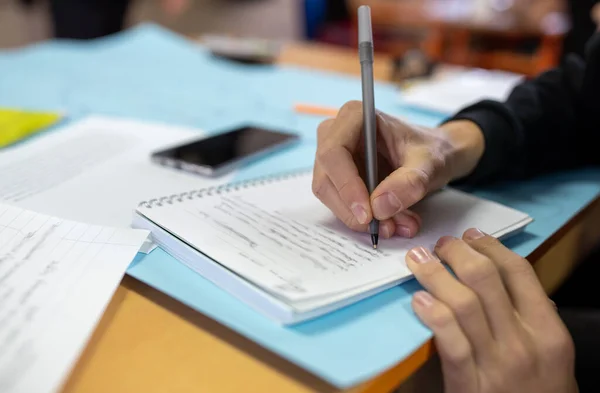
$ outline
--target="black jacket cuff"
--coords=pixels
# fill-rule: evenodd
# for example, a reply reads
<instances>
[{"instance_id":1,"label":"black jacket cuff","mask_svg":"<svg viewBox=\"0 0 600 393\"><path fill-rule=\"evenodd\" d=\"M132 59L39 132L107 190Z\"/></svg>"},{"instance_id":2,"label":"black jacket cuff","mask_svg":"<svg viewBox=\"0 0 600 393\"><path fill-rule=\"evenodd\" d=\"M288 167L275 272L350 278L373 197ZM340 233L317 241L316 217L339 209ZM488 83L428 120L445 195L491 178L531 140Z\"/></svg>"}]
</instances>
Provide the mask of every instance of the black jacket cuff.
<instances>
[{"instance_id":1,"label":"black jacket cuff","mask_svg":"<svg viewBox=\"0 0 600 393\"><path fill-rule=\"evenodd\" d=\"M520 160L512 154L517 152L516 148L520 143L516 129L517 125L506 107L499 102L486 100L465 108L443 123L459 120L466 120L474 122L482 131L485 143L484 153L474 171L464 178L455 180L451 185L476 185L501 180L503 174L511 172L510 167L518 165Z\"/></svg>"}]
</instances>

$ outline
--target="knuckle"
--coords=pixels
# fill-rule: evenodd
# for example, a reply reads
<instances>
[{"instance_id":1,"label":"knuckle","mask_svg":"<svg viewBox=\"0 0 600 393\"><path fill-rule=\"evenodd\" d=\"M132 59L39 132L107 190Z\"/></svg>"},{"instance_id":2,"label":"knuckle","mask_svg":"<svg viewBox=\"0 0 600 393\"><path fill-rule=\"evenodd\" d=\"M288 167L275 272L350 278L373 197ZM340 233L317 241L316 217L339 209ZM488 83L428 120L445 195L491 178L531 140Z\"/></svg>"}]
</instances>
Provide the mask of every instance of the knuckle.
<instances>
[{"instance_id":1,"label":"knuckle","mask_svg":"<svg viewBox=\"0 0 600 393\"><path fill-rule=\"evenodd\" d=\"M437 149L437 151L443 152L448 151L452 151L454 148L453 143L445 138L438 138L436 137L434 142Z\"/></svg>"},{"instance_id":2,"label":"knuckle","mask_svg":"<svg viewBox=\"0 0 600 393\"><path fill-rule=\"evenodd\" d=\"M466 319L478 312L479 308L479 304L477 296L471 293L466 293L454 301L451 307L456 315L461 319Z\"/></svg>"},{"instance_id":3,"label":"knuckle","mask_svg":"<svg viewBox=\"0 0 600 393\"><path fill-rule=\"evenodd\" d=\"M509 366L509 372L512 376L517 375L529 374L536 366L536 360L535 351L519 341L515 341L511 346L508 356L510 360L507 365Z\"/></svg>"},{"instance_id":4,"label":"knuckle","mask_svg":"<svg viewBox=\"0 0 600 393\"><path fill-rule=\"evenodd\" d=\"M320 136L324 136L329 130L334 122L334 119L328 119L323 121L322 121L317 128L317 134Z\"/></svg>"},{"instance_id":5,"label":"knuckle","mask_svg":"<svg viewBox=\"0 0 600 393\"><path fill-rule=\"evenodd\" d=\"M413 126L407 125L404 122L403 125L405 125L406 131L406 138L407 142L408 142L416 147L419 147L421 151L426 150L422 148L422 144L424 140L424 136L423 133L419 132L418 128Z\"/></svg>"},{"instance_id":6,"label":"knuckle","mask_svg":"<svg viewBox=\"0 0 600 393\"><path fill-rule=\"evenodd\" d=\"M555 334L547 339L542 347L542 350L544 354L544 358L551 362L569 362L575 358L575 350L573 341L567 333L561 331L561 334Z\"/></svg>"},{"instance_id":7,"label":"knuckle","mask_svg":"<svg viewBox=\"0 0 600 393\"><path fill-rule=\"evenodd\" d=\"M432 314L429 322L431 326L432 330L442 329L450 325L455 322L455 318L452 312L449 308L445 307L437 307Z\"/></svg>"},{"instance_id":8,"label":"knuckle","mask_svg":"<svg viewBox=\"0 0 600 393\"><path fill-rule=\"evenodd\" d=\"M351 186L352 182L355 179L351 178L347 178L340 184L339 185L338 192L340 195L344 194L348 191Z\"/></svg>"},{"instance_id":9,"label":"knuckle","mask_svg":"<svg viewBox=\"0 0 600 393\"><path fill-rule=\"evenodd\" d=\"M428 176L424 173L420 171L412 171L407 174L407 183L410 195L413 200L417 201L423 198L427 192L428 182Z\"/></svg>"},{"instance_id":10,"label":"knuckle","mask_svg":"<svg viewBox=\"0 0 600 393\"><path fill-rule=\"evenodd\" d=\"M388 116L388 115L381 111L377 109L375 109L377 124L378 128L385 127L389 126L390 120Z\"/></svg>"},{"instance_id":11,"label":"knuckle","mask_svg":"<svg viewBox=\"0 0 600 393\"><path fill-rule=\"evenodd\" d=\"M332 145L334 146L328 145L330 146L325 146L317 151L316 157L316 161L322 165L322 166L327 167L329 163L331 163L332 157L340 156L340 152L344 149L341 145Z\"/></svg>"},{"instance_id":12,"label":"knuckle","mask_svg":"<svg viewBox=\"0 0 600 393\"><path fill-rule=\"evenodd\" d=\"M318 150L316 154L316 162L324 166L327 162L332 153L334 153L334 148L328 147L323 147L319 149Z\"/></svg>"},{"instance_id":13,"label":"knuckle","mask_svg":"<svg viewBox=\"0 0 600 393\"><path fill-rule=\"evenodd\" d=\"M486 282L493 277L498 274L494 264L487 258L484 257L472 259L465 263L460 265L456 269L456 273L464 283L469 286L474 287Z\"/></svg>"},{"instance_id":14,"label":"knuckle","mask_svg":"<svg viewBox=\"0 0 600 393\"><path fill-rule=\"evenodd\" d=\"M438 173L442 171L443 171L446 166L446 162L445 158L440 155L437 155L437 154L432 156L431 161L432 172L434 173Z\"/></svg>"},{"instance_id":15,"label":"knuckle","mask_svg":"<svg viewBox=\"0 0 600 393\"><path fill-rule=\"evenodd\" d=\"M357 112L362 113L362 102L357 100L353 100L346 102L341 108L338 115L344 116L352 113L356 113Z\"/></svg>"},{"instance_id":16,"label":"knuckle","mask_svg":"<svg viewBox=\"0 0 600 393\"><path fill-rule=\"evenodd\" d=\"M325 188L327 184L327 179L324 177L314 177L312 183L312 191L315 196L320 200L321 200L324 193Z\"/></svg>"},{"instance_id":17,"label":"knuckle","mask_svg":"<svg viewBox=\"0 0 600 393\"><path fill-rule=\"evenodd\" d=\"M473 356L472 350L468 342L463 345L456 345L451 353L448 353L444 356L446 360L451 362L455 366L459 368L471 360Z\"/></svg>"},{"instance_id":18,"label":"knuckle","mask_svg":"<svg viewBox=\"0 0 600 393\"><path fill-rule=\"evenodd\" d=\"M341 182L337 188L339 194L342 199L348 201L345 199L350 198L353 202L357 198L357 194L360 195L357 189L357 185L361 183L362 181L361 177L357 174L355 175L351 175L347 177Z\"/></svg>"}]
</instances>

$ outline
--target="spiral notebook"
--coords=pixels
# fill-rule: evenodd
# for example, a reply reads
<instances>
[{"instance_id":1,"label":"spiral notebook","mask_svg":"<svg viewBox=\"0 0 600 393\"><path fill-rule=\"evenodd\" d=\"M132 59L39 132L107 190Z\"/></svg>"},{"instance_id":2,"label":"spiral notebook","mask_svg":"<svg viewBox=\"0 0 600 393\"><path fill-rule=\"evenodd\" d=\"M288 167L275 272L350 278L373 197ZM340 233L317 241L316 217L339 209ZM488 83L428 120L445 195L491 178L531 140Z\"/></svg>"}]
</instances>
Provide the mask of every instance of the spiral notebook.
<instances>
[{"instance_id":1,"label":"spiral notebook","mask_svg":"<svg viewBox=\"0 0 600 393\"><path fill-rule=\"evenodd\" d=\"M414 246L432 247L442 235L460 236L467 228L476 227L499 238L521 230L532 221L528 214L452 189L446 189L431 195L413 208L423 219L422 232L413 239L395 238L381 241L377 251L372 248L369 235L348 230L311 192L311 172L303 172L162 197L140 203L133 218L133 227L151 230L155 243L196 272L266 316L282 324L292 324L317 317L361 300L412 278L404 262L405 254Z\"/></svg>"}]
</instances>

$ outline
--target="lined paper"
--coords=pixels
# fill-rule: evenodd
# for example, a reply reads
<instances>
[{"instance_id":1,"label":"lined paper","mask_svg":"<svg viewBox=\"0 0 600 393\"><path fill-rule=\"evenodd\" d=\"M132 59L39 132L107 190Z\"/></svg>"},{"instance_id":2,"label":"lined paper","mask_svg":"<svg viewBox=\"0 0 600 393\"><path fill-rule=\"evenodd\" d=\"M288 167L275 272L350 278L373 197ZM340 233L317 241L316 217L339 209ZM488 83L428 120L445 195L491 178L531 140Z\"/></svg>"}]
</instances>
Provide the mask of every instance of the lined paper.
<instances>
[{"instance_id":1,"label":"lined paper","mask_svg":"<svg viewBox=\"0 0 600 393\"><path fill-rule=\"evenodd\" d=\"M199 196L177 200L154 207L140 206L138 212L217 262L270 293L290 303L320 304L324 297L340 299L335 295L362 292L411 276L404 260L406 254L412 247L431 246L443 235L459 236L470 227L478 227L491 234L500 233L518 223L526 223L530 219L524 213L450 189L434 194L414 208L423 216L423 231L415 238L382 240L377 251L372 248L369 235L350 231L311 193L311 174L304 175L217 192L206 192Z\"/></svg>"},{"instance_id":2,"label":"lined paper","mask_svg":"<svg viewBox=\"0 0 600 393\"><path fill-rule=\"evenodd\" d=\"M147 231L106 227L75 222L37 213L8 205L0 204L0 391L10 393L53 392L57 390L81 351L130 263L148 236Z\"/></svg>"}]
</instances>

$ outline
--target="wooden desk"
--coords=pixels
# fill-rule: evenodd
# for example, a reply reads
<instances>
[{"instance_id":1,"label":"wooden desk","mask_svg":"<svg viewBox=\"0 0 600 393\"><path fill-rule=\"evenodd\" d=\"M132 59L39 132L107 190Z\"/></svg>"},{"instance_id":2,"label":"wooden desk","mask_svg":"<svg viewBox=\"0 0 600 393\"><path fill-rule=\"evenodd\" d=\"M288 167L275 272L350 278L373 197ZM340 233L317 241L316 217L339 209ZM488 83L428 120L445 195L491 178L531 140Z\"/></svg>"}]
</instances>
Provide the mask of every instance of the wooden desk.
<instances>
[{"instance_id":1,"label":"wooden desk","mask_svg":"<svg viewBox=\"0 0 600 393\"><path fill-rule=\"evenodd\" d=\"M106 393L135 392L151 393L200 392L206 393L243 392L309 393L320 392L336 392L336 389L307 372L163 294L127 276L121 284L64 388L64 392ZM578 256L600 237L600 226L591 224L592 220L600 218L600 202L583 211L531 256L548 290L555 287L572 268ZM332 71L358 73L356 53L320 46L312 50L311 45L293 44L284 49L281 62L322 68ZM377 393L389 392L403 382L431 355L426 345L410 362L405 362L375 379L352 389L351 393ZM418 379L424 373L418 373L401 387L402 392L429 392L433 390L423 388L423 380L428 385L437 380L431 375L437 370L434 366L424 379ZM386 79L385 65L379 73L379 79ZM381 57L377 63L385 62L387 58Z\"/></svg>"},{"instance_id":2,"label":"wooden desk","mask_svg":"<svg viewBox=\"0 0 600 393\"><path fill-rule=\"evenodd\" d=\"M358 50L353 50L346 48L326 44L308 43L295 43L284 46L280 55L279 63L283 65L293 65L353 75L360 77L360 63L358 57ZM381 81L390 81L393 71L393 61L391 57L385 54L376 53L374 59L373 69L374 75L374 79Z\"/></svg>"}]
</instances>

